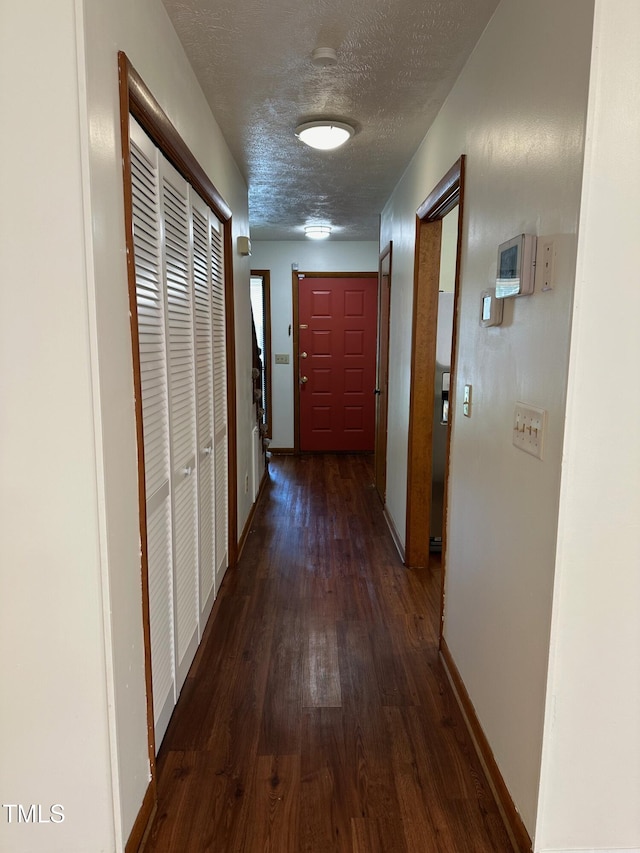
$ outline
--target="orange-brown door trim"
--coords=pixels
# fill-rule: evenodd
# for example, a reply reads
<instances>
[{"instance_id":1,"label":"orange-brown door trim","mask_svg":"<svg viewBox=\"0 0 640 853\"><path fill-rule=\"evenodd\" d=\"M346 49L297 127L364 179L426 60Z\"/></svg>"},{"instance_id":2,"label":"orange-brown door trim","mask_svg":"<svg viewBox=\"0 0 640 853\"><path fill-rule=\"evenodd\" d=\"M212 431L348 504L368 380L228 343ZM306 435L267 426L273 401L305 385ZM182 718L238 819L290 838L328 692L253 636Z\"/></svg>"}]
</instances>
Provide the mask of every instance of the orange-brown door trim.
<instances>
[{"instance_id":1,"label":"orange-brown door trim","mask_svg":"<svg viewBox=\"0 0 640 853\"><path fill-rule=\"evenodd\" d=\"M391 240L379 255L378 314L378 328L376 378L376 416L374 465L376 490L384 507L386 504L386 464L388 413L388 374L389 356L390 310L393 247Z\"/></svg>"},{"instance_id":2,"label":"orange-brown door trim","mask_svg":"<svg viewBox=\"0 0 640 853\"><path fill-rule=\"evenodd\" d=\"M425 520L430 518L432 461L432 434L434 395L435 357L442 220L457 204L459 208L458 243L455 289L451 388L455 387L455 370L460 244L465 159L462 155L418 208L416 216L410 401L407 468L407 509L405 539L405 564L411 567L427 567L429 560L429 526ZM446 505L450 435L449 429L445 470L445 514ZM446 536L443 536L443 568L446 556ZM450 403L449 422L452 423L454 399Z\"/></svg>"}]
</instances>

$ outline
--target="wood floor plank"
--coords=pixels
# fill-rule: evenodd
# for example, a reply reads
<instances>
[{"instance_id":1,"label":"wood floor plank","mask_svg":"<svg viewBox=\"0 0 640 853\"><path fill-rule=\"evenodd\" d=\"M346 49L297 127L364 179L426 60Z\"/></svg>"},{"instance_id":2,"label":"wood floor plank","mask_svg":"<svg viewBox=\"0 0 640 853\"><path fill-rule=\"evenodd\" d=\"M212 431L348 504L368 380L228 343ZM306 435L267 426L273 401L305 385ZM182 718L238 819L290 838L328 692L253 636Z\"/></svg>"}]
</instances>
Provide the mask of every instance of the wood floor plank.
<instances>
[{"instance_id":1,"label":"wood floor plank","mask_svg":"<svg viewBox=\"0 0 640 853\"><path fill-rule=\"evenodd\" d=\"M288 756L258 756L252 786L248 800L247 810L250 818L245 825L241 849L246 850L259 850L263 853L298 853L297 830L299 802L300 772L300 755L290 755Z\"/></svg>"},{"instance_id":2,"label":"wood floor plank","mask_svg":"<svg viewBox=\"0 0 640 853\"><path fill-rule=\"evenodd\" d=\"M309 620L306 633L303 679L303 707L338 707L342 705L336 627L335 623L322 619Z\"/></svg>"},{"instance_id":3,"label":"wood floor plank","mask_svg":"<svg viewBox=\"0 0 640 853\"><path fill-rule=\"evenodd\" d=\"M352 834L352 853L408 853L404 838L402 820L393 821L383 818L378 819L364 818L353 818L351 822Z\"/></svg>"},{"instance_id":4,"label":"wood floor plank","mask_svg":"<svg viewBox=\"0 0 640 853\"><path fill-rule=\"evenodd\" d=\"M259 748L259 755L278 755L300 753L300 726L302 707L302 685L303 657L304 651L302 622L300 614L289 610L282 610L275 626L271 649L271 658L263 708Z\"/></svg>"},{"instance_id":5,"label":"wood floor plank","mask_svg":"<svg viewBox=\"0 0 640 853\"><path fill-rule=\"evenodd\" d=\"M340 708L314 708L305 710L303 717L299 829L299 849L311 853L330 851L338 853L351 851L350 817L357 812L359 800L355 770L346 752L343 727L343 714Z\"/></svg>"},{"instance_id":6,"label":"wood floor plank","mask_svg":"<svg viewBox=\"0 0 640 853\"><path fill-rule=\"evenodd\" d=\"M158 809L144 853L378 853L511 853L510 843L461 719L437 654L440 580L437 560L431 570L411 571L402 566L386 525L373 483L371 457L347 454L280 457L271 461L267 486L254 516L239 565L227 572L203 639L158 756Z\"/></svg>"}]
</instances>

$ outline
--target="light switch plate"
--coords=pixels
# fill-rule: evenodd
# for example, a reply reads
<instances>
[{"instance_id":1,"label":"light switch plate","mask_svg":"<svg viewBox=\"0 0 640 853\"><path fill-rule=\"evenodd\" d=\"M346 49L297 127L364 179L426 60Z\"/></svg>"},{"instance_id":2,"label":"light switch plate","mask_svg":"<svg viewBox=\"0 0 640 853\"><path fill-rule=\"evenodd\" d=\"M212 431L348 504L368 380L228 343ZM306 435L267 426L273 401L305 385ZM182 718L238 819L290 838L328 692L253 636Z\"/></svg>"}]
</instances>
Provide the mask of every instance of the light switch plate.
<instances>
[{"instance_id":1,"label":"light switch plate","mask_svg":"<svg viewBox=\"0 0 640 853\"><path fill-rule=\"evenodd\" d=\"M289 354L283 354L275 353L275 364L290 364Z\"/></svg>"},{"instance_id":2,"label":"light switch plate","mask_svg":"<svg viewBox=\"0 0 640 853\"><path fill-rule=\"evenodd\" d=\"M513 444L518 448L542 460L543 448L543 442L546 424L546 410L530 406L521 402L516 402L513 431Z\"/></svg>"}]
</instances>

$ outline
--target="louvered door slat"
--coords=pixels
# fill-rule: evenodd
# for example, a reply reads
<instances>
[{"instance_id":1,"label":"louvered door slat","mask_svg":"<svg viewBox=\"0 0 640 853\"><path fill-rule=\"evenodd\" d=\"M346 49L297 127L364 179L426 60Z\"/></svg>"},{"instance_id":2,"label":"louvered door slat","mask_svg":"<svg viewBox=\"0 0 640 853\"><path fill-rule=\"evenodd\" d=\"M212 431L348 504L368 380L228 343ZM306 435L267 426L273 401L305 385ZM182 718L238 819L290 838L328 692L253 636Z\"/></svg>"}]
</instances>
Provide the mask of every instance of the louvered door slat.
<instances>
[{"instance_id":1,"label":"louvered door slat","mask_svg":"<svg viewBox=\"0 0 640 853\"><path fill-rule=\"evenodd\" d=\"M149 573L149 600L153 698L157 745L159 747L175 702L174 686L175 676L173 621L173 594L170 497L168 493L164 500L148 518L147 523L148 563L154 566L154 571Z\"/></svg>"},{"instance_id":2,"label":"louvered door slat","mask_svg":"<svg viewBox=\"0 0 640 853\"><path fill-rule=\"evenodd\" d=\"M213 385L214 436L215 530L216 589L219 586L227 566L227 547L228 513L227 497L228 491L227 454L227 398L224 263L221 223L210 213L209 229L211 244L212 323Z\"/></svg>"},{"instance_id":3,"label":"louvered door slat","mask_svg":"<svg viewBox=\"0 0 640 853\"><path fill-rule=\"evenodd\" d=\"M215 584L215 504L213 466L213 375L211 293L211 251L209 229L209 209L192 189L191 194L191 206L193 237L193 270L196 379L199 489L199 570L201 631L212 604Z\"/></svg>"},{"instance_id":4,"label":"louvered door slat","mask_svg":"<svg viewBox=\"0 0 640 853\"><path fill-rule=\"evenodd\" d=\"M145 471L145 489L147 508L147 550L152 678L156 743L159 748L175 699L175 643L173 619L173 577L171 532L168 391L163 285L162 276L160 197L158 160L156 148L132 119L131 126L131 151L134 257L135 266Z\"/></svg>"},{"instance_id":5,"label":"louvered door slat","mask_svg":"<svg viewBox=\"0 0 640 853\"><path fill-rule=\"evenodd\" d=\"M197 558L197 520L195 512L196 494L196 476L185 476L175 488L173 505L175 560L175 582L176 592L175 596L177 644L178 684L181 684L186 676L195 649L194 636L197 630L197 596L195 567Z\"/></svg>"},{"instance_id":6,"label":"louvered door slat","mask_svg":"<svg viewBox=\"0 0 640 853\"><path fill-rule=\"evenodd\" d=\"M173 475L173 527L177 684L179 689L186 675L197 643L198 619L197 491L196 446L195 363L193 321L193 290L191 280L190 257L192 252L188 192L188 184L165 159L161 157L161 201L164 229L163 254L168 346L167 350L169 386L171 464Z\"/></svg>"}]
</instances>

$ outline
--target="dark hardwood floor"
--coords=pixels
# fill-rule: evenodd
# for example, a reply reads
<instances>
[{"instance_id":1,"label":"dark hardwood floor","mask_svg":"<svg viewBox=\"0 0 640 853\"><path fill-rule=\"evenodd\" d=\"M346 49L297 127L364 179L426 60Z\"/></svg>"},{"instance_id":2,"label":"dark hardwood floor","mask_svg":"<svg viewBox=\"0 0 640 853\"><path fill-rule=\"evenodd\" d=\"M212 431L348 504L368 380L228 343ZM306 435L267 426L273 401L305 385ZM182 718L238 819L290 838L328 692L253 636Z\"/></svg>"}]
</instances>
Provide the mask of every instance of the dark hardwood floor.
<instances>
[{"instance_id":1,"label":"dark hardwood floor","mask_svg":"<svg viewBox=\"0 0 640 853\"><path fill-rule=\"evenodd\" d=\"M188 853L234 851L255 853L507 853L512 849L488 786L473 752L438 659L439 567L418 571L404 569L391 540L374 487L371 457L320 455L271 459L270 476L239 565L227 573L205 636L162 745L158 761L158 810L144 853Z\"/></svg>"}]
</instances>

